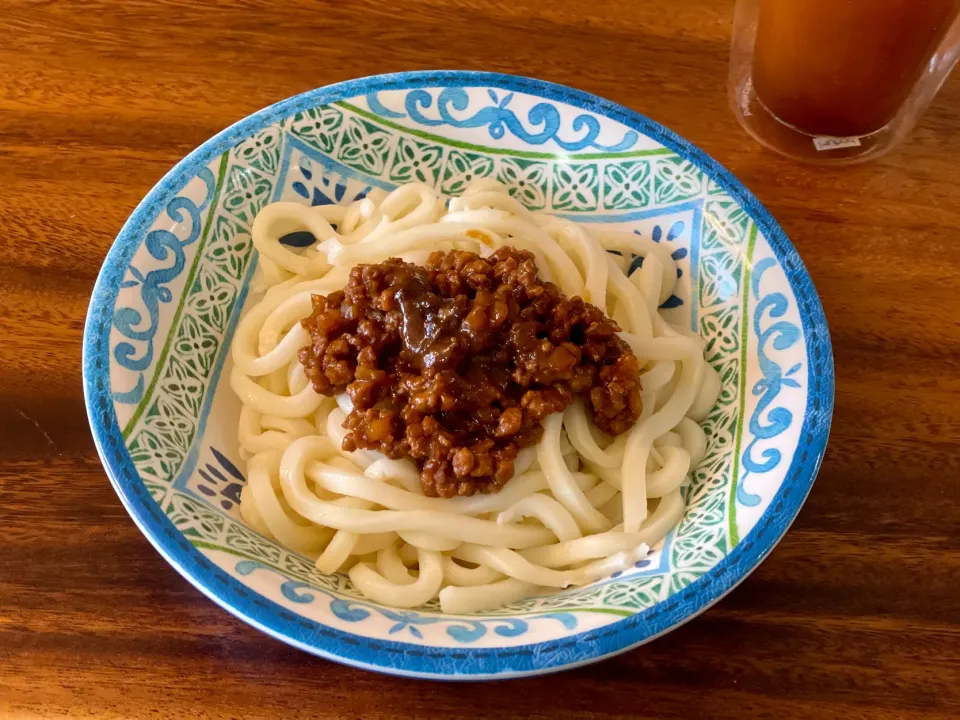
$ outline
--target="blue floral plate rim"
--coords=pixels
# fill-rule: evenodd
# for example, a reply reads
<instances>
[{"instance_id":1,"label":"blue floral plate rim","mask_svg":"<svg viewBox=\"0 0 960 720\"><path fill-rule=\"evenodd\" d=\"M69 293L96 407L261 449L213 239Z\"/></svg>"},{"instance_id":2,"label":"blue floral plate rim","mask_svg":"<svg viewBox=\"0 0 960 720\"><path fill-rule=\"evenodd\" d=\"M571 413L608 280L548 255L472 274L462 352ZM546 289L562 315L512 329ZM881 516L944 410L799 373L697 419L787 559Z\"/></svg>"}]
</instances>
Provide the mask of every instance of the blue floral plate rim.
<instances>
[{"instance_id":1,"label":"blue floral plate rim","mask_svg":"<svg viewBox=\"0 0 960 720\"><path fill-rule=\"evenodd\" d=\"M825 452L833 412L834 374L832 348L825 315L814 285L795 248L769 212L728 170L691 143L643 115L589 93L542 80L488 72L447 70L403 72L350 80L303 93L260 110L217 134L185 157L155 185L126 222L106 257L92 295L83 340L83 380L87 411L99 455L117 494L141 531L168 562L195 587L232 614L277 639L315 655L365 669L412 677L451 680L501 679L541 674L576 667L624 652L653 639L701 613L722 598L760 564L786 532L809 493ZM508 648L427 648L403 642L371 639L325 626L294 614L248 589L214 565L184 538L150 497L126 450L111 399L106 360L111 317L122 273L161 204L209 162L242 139L298 111L351 98L374 91L439 86L452 87L488 87L528 93L603 115L658 141L703 171L747 211L771 246L796 297L807 345L811 383L798 446L785 480L756 526L710 572L652 608L606 626L561 639Z\"/></svg>"}]
</instances>

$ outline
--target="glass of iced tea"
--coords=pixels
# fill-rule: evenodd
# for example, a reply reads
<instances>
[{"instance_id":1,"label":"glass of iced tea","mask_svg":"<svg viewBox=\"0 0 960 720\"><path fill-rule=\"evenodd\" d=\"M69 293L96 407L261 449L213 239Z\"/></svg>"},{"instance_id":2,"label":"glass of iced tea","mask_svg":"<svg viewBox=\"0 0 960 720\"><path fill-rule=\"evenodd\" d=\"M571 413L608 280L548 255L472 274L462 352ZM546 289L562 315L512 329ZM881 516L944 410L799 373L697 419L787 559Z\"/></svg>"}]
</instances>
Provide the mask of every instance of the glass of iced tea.
<instances>
[{"instance_id":1,"label":"glass of iced tea","mask_svg":"<svg viewBox=\"0 0 960 720\"><path fill-rule=\"evenodd\" d=\"M851 163L876 157L894 146L911 128L936 93L957 60L960 49L960 0L737 0L729 80L730 100L741 124L759 142L785 155L814 162Z\"/></svg>"}]
</instances>

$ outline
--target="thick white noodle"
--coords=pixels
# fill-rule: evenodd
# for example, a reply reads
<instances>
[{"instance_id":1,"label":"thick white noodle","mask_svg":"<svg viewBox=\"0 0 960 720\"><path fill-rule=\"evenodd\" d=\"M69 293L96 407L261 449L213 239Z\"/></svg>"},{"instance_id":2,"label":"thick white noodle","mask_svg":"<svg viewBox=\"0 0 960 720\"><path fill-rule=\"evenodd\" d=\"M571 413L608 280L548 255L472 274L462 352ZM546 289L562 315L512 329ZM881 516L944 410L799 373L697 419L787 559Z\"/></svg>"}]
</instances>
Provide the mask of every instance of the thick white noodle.
<instances>
[{"instance_id":1,"label":"thick white noodle","mask_svg":"<svg viewBox=\"0 0 960 720\"><path fill-rule=\"evenodd\" d=\"M608 444L606 448L600 448L594 435L595 428L592 428L581 399L577 398L566 410L563 415L563 426L570 442L582 459L588 461L605 468L619 468L622 464L624 448L624 441L621 437Z\"/></svg>"},{"instance_id":2,"label":"thick white noodle","mask_svg":"<svg viewBox=\"0 0 960 720\"><path fill-rule=\"evenodd\" d=\"M537 594L540 588L536 585L512 578L508 578L497 582L476 586L460 586L450 585L440 591L439 598L442 612L452 614L466 614L492 610Z\"/></svg>"},{"instance_id":3,"label":"thick white noodle","mask_svg":"<svg viewBox=\"0 0 960 720\"><path fill-rule=\"evenodd\" d=\"M691 467L696 468L700 463L706 452L707 441L705 433L700 425L689 417L685 417L680 422L675 429L676 433L680 436L683 446L689 454L691 459Z\"/></svg>"},{"instance_id":4,"label":"thick white noodle","mask_svg":"<svg viewBox=\"0 0 960 720\"><path fill-rule=\"evenodd\" d=\"M387 580L397 585L406 585L414 582L415 578L404 564L399 555L395 546L391 544L378 553L376 563L379 573ZM444 558L444 563L450 561L449 558ZM446 570L444 570L444 575L447 575Z\"/></svg>"},{"instance_id":5,"label":"thick white noodle","mask_svg":"<svg viewBox=\"0 0 960 720\"><path fill-rule=\"evenodd\" d=\"M416 580L410 583L396 584L384 577L368 563L359 563L350 570L349 575L351 580L364 595L377 602L402 608L416 607L437 596L443 579L443 566L440 553L421 549L418 553L418 575Z\"/></svg>"},{"instance_id":6,"label":"thick white noodle","mask_svg":"<svg viewBox=\"0 0 960 720\"><path fill-rule=\"evenodd\" d=\"M251 528L314 561L321 572L347 572L356 587L371 600L396 607L415 607L437 597L444 613L476 613L556 589L590 583L629 568L661 542L685 511L681 488L706 453L707 439L699 424L713 408L721 387L720 375L702 359L703 342L688 329L671 326L657 309L677 288L677 271L667 248L642 235L592 228L524 208L499 182L484 178L471 184L461 197L447 201L428 185L413 182L389 193L377 189L351 205L308 208L291 202L266 205L253 222L252 233L260 264L255 286L266 293L247 307L236 330L228 379L242 403L238 432L241 457L247 461L247 483L241 494L240 513ZM304 374L297 355L311 340L300 321L312 312L312 297L343 289L353 265L396 257L422 264L434 250L463 249L486 255L505 245L533 252L542 279L611 313L640 362L643 411L633 429L613 439L594 427L585 403L578 398L565 412L546 417L542 441L517 455L514 476L498 493L448 498L425 496L417 466L409 459L391 459L370 450L343 451L344 421L353 408L346 393L332 399L316 393ZM293 250L278 241L285 233L308 230L317 240L311 248ZM641 268L627 276L634 255L645 258Z\"/></svg>"},{"instance_id":7,"label":"thick white noodle","mask_svg":"<svg viewBox=\"0 0 960 720\"><path fill-rule=\"evenodd\" d=\"M502 579L503 575L486 566L481 565L471 568L462 565L450 557L444 557L444 576L446 581L457 586L475 586L488 584Z\"/></svg>"},{"instance_id":8,"label":"thick white noodle","mask_svg":"<svg viewBox=\"0 0 960 720\"><path fill-rule=\"evenodd\" d=\"M583 536L572 515L557 500L542 494L534 494L523 498L499 515L497 519L498 524L506 524L522 520L528 517L536 518L541 524L550 529L561 542Z\"/></svg>"},{"instance_id":9,"label":"thick white noodle","mask_svg":"<svg viewBox=\"0 0 960 720\"><path fill-rule=\"evenodd\" d=\"M292 518L284 508L275 491L272 475L277 475L276 453L270 452L254 456L248 464L247 490L251 495L258 514L270 535L286 546L299 552L308 553L318 550L330 539L327 529L305 523L299 518Z\"/></svg>"},{"instance_id":10,"label":"thick white noodle","mask_svg":"<svg viewBox=\"0 0 960 720\"><path fill-rule=\"evenodd\" d=\"M570 513L583 528L592 532L598 532L608 528L607 519L594 507L590 505L583 492L574 480L573 475L563 461L560 446L560 431L563 418L562 414L552 414L543 421L544 431L543 438L537 446L539 464L546 476L549 487L554 496Z\"/></svg>"}]
</instances>

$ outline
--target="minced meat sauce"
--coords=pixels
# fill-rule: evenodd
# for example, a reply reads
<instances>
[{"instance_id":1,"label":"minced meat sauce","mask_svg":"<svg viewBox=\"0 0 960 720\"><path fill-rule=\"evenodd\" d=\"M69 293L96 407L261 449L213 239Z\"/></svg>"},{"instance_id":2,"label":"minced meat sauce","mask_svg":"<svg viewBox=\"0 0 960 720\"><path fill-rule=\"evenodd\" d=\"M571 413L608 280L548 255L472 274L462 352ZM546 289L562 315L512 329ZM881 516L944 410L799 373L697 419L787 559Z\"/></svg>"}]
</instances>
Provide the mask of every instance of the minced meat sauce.
<instances>
[{"instance_id":1,"label":"minced meat sauce","mask_svg":"<svg viewBox=\"0 0 960 720\"><path fill-rule=\"evenodd\" d=\"M511 478L518 450L536 444L542 436L542 418L565 409L577 394L583 398L597 427L614 436L631 428L641 411L637 359L617 333L620 328L599 309L578 297L566 298L553 283L539 281L533 254L504 246L487 258L463 251L434 252L423 267L392 258L382 263L354 267L344 291L312 296L312 314L301 322L312 336L312 345L300 350L299 358L315 391L328 396L346 391L354 405L345 422L344 450L374 449L392 458L412 457L419 465L425 495L447 497L497 491Z\"/></svg>"}]
</instances>

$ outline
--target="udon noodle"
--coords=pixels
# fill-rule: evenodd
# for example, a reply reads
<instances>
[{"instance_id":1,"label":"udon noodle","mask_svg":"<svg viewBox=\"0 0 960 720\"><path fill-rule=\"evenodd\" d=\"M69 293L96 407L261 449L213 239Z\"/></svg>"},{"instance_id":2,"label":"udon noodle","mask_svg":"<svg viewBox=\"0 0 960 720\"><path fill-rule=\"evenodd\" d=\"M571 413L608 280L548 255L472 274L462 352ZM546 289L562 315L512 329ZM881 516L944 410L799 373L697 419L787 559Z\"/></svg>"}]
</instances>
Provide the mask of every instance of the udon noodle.
<instances>
[{"instance_id":1,"label":"udon noodle","mask_svg":"<svg viewBox=\"0 0 960 720\"><path fill-rule=\"evenodd\" d=\"M720 378L703 358L701 340L687 329L672 326L657 309L673 292L678 275L668 250L633 233L606 233L524 207L496 182L481 179L449 202L426 184L407 184L388 194L378 190L347 206L307 207L283 201L266 206L255 218L252 238L261 258L254 289L265 294L247 309L236 331L230 384L242 401L238 438L248 477L239 505L243 519L260 533L309 558L326 574L344 570L366 598L395 607L415 607L438 597L443 612L480 612L533 595L591 583L633 566L664 538L685 511L680 487L705 454L706 438L699 424L718 398ZM580 400L545 419L543 439L517 456L514 477L497 493L448 498L424 496L417 466L410 459L392 460L371 450L342 451L343 421L352 408L348 396L323 397L308 382L296 353L311 341L300 321L311 313L311 296L342 290L352 267L396 257L422 265L432 250L469 250L485 256L505 244L534 253L542 279L603 309L622 329L621 335L640 361L643 410L633 429L613 439L597 430ZM288 248L279 238L296 231L309 231L318 242L309 248ZM634 254L644 257L640 268L628 275L629 261Z\"/></svg>"}]
</instances>

